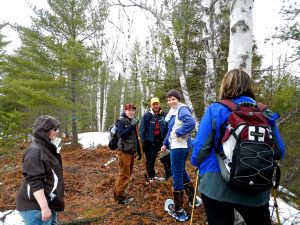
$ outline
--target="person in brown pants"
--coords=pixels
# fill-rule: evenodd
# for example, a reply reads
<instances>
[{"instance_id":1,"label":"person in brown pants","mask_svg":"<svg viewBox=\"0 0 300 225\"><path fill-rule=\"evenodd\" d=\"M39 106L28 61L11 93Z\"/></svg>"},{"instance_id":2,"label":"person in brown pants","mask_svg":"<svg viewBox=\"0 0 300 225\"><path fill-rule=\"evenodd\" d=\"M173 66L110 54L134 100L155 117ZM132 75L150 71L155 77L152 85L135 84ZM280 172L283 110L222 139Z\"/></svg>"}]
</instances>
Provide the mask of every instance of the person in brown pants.
<instances>
[{"instance_id":1,"label":"person in brown pants","mask_svg":"<svg viewBox=\"0 0 300 225\"><path fill-rule=\"evenodd\" d=\"M142 157L141 152L138 142L138 136L136 131L136 127L139 122L135 117L136 108L134 104L129 103L124 106L124 111L119 119L116 124L117 128L116 132L119 137L118 145L119 155L118 153L119 159L119 170L114 188L114 197L118 204L122 204L126 205L133 201L133 198L129 196L126 192L129 183L133 168L135 155L137 152L139 161Z\"/></svg>"}]
</instances>

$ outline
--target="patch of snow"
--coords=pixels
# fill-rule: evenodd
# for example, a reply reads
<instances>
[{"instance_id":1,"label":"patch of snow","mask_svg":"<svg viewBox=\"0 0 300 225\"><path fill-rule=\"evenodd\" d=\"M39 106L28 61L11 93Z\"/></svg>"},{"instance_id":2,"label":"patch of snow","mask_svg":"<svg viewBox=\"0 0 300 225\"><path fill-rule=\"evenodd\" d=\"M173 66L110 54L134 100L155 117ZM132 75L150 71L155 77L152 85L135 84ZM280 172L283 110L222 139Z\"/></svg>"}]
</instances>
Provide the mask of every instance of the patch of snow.
<instances>
[{"instance_id":1,"label":"patch of snow","mask_svg":"<svg viewBox=\"0 0 300 225\"><path fill-rule=\"evenodd\" d=\"M0 212L0 225L24 225L23 219L22 218L17 210L6 210L8 211Z\"/></svg>"},{"instance_id":2,"label":"patch of snow","mask_svg":"<svg viewBox=\"0 0 300 225\"><path fill-rule=\"evenodd\" d=\"M297 198L297 196L291 192L289 191L285 188L281 186L278 187L278 192L282 192L291 196Z\"/></svg>"},{"instance_id":3,"label":"patch of snow","mask_svg":"<svg viewBox=\"0 0 300 225\"><path fill-rule=\"evenodd\" d=\"M83 149L95 149L98 145L107 146L109 141L108 140L109 132L86 132L88 133L84 133L78 134L78 141L83 147Z\"/></svg>"},{"instance_id":4,"label":"patch of snow","mask_svg":"<svg viewBox=\"0 0 300 225\"><path fill-rule=\"evenodd\" d=\"M279 214L281 225L300 225L300 211L296 209L279 198L277 198L277 202L278 206ZM272 196L271 199L269 203L270 206L269 207L272 218L272 222L273 221L276 223L278 223L276 212L276 210L274 206L274 199Z\"/></svg>"}]
</instances>

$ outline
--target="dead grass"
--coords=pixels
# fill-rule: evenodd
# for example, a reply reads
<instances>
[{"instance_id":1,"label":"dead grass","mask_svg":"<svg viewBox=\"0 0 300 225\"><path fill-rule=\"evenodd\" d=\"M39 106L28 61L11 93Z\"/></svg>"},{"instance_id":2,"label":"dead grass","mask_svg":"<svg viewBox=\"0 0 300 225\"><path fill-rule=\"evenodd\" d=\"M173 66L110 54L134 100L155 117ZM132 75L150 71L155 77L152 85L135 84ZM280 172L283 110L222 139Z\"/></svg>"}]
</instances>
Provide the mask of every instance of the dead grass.
<instances>
[{"instance_id":1,"label":"dead grass","mask_svg":"<svg viewBox=\"0 0 300 225\"><path fill-rule=\"evenodd\" d=\"M162 225L169 224L177 224L175 220L168 215L164 210L164 203L166 199L172 197L171 186L172 188L171 178L166 182L159 182L145 185L144 180L144 165L142 161L135 161L134 171L128 191L136 200L128 206L118 205L113 198L113 188L116 174L118 170L117 161L110 164L108 168L101 168L101 166L113 157L117 153L105 147L100 147L95 150L88 151L81 149L80 145L75 146L65 145L61 152L63 160L65 188L65 200L66 206L64 212L58 214L58 219L60 224L117 224L121 225L138 224L158 224ZM22 181L22 156L25 150L18 150L15 154L15 159L11 157L0 156L0 196L0 210L15 209L15 198ZM207 224L203 207L195 209L194 213L193 224ZM195 180L196 175L192 166L188 163L187 167L192 180ZM157 161L158 175L162 175L162 165ZM189 210L187 204L185 204L185 209ZM189 224L189 222L179 224Z\"/></svg>"}]
</instances>

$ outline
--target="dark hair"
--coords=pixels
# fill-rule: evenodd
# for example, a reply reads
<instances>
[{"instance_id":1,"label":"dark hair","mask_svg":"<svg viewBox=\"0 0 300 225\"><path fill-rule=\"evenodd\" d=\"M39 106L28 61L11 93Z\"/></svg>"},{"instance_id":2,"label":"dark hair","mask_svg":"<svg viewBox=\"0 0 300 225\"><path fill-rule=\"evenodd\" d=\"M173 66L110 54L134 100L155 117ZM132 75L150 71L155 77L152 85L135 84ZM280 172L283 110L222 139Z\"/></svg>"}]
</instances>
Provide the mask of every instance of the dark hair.
<instances>
[{"instance_id":1,"label":"dark hair","mask_svg":"<svg viewBox=\"0 0 300 225\"><path fill-rule=\"evenodd\" d=\"M252 89L251 85L251 81L250 77L244 70L240 69L234 69L229 71L225 74L220 87L219 94L219 98L220 100L225 99L230 99L238 97L244 95L252 98L255 99L255 95Z\"/></svg>"},{"instance_id":2,"label":"dark hair","mask_svg":"<svg viewBox=\"0 0 300 225\"><path fill-rule=\"evenodd\" d=\"M124 110L131 109L136 109L136 106L132 103L127 103L126 105L125 103Z\"/></svg>"},{"instance_id":3,"label":"dark hair","mask_svg":"<svg viewBox=\"0 0 300 225\"><path fill-rule=\"evenodd\" d=\"M175 89L171 89L167 94L166 96L167 98L174 97L179 101L181 100L181 97L180 92Z\"/></svg>"}]
</instances>

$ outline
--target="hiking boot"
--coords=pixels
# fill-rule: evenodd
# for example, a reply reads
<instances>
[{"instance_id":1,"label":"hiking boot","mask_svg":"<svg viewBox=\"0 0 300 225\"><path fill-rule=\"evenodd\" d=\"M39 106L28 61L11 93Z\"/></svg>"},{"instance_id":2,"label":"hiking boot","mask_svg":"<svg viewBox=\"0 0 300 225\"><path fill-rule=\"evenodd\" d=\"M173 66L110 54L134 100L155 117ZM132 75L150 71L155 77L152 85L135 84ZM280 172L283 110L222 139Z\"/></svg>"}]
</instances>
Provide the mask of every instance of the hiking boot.
<instances>
[{"instance_id":1,"label":"hiking boot","mask_svg":"<svg viewBox=\"0 0 300 225\"><path fill-rule=\"evenodd\" d=\"M117 200L118 204L128 205L129 204L135 199L131 197L128 197L123 199Z\"/></svg>"},{"instance_id":2,"label":"hiking boot","mask_svg":"<svg viewBox=\"0 0 300 225\"><path fill-rule=\"evenodd\" d=\"M190 207L193 207L194 195L195 193L193 183L190 181L189 183L185 183L184 185L184 189L188 197L188 203ZM195 203L194 207L199 207L201 205L202 201L200 197L198 196L196 196Z\"/></svg>"},{"instance_id":3,"label":"hiking boot","mask_svg":"<svg viewBox=\"0 0 300 225\"><path fill-rule=\"evenodd\" d=\"M182 222L187 221L189 218L187 214L184 209L181 209L179 210L174 213L175 217L176 220Z\"/></svg>"},{"instance_id":4,"label":"hiking boot","mask_svg":"<svg viewBox=\"0 0 300 225\"><path fill-rule=\"evenodd\" d=\"M183 222L188 220L189 218L187 214L183 208L179 209L180 210L175 211L175 205L173 204L169 204L168 206L168 210L167 210L169 214L170 215L178 221Z\"/></svg>"},{"instance_id":5,"label":"hiking boot","mask_svg":"<svg viewBox=\"0 0 300 225\"><path fill-rule=\"evenodd\" d=\"M187 214L183 208L183 196L184 192L182 191L173 191L174 203L173 209L172 212L173 212L172 215L176 220L181 222L186 221L190 218L188 216ZM171 205L170 208L172 207Z\"/></svg>"},{"instance_id":6,"label":"hiking boot","mask_svg":"<svg viewBox=\"0 0 300 225\"><path fill-rule=\"evenodd\" d=\"M171 172L170 171L166 171L164 177L165 180L167 181L171 176Z\"/></svg>"}]
</instances>

